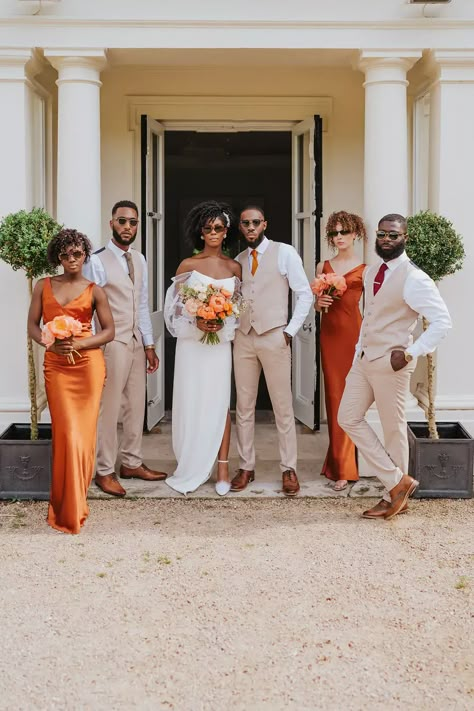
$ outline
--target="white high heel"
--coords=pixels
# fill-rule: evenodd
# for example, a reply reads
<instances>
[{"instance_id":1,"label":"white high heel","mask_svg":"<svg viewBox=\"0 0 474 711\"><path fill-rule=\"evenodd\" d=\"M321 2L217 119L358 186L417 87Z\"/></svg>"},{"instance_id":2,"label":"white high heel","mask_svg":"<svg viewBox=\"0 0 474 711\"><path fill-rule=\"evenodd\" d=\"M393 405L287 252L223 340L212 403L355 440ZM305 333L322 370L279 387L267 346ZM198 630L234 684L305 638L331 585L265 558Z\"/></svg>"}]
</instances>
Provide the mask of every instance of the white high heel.
<instances>
[{"instance_id":1,"label":"white high heel","mask_svg":"<svg viewBox=\"0 0 474 711\"><path fill-rule=\"evenodd\" d=\"M225 496L230 490L231 486L230 482L226 481L217 481L215 484L215 489L216 493L220 496ZM229 460L217 460L217 463L228 463Z\"/></svg>"}]
</instances>

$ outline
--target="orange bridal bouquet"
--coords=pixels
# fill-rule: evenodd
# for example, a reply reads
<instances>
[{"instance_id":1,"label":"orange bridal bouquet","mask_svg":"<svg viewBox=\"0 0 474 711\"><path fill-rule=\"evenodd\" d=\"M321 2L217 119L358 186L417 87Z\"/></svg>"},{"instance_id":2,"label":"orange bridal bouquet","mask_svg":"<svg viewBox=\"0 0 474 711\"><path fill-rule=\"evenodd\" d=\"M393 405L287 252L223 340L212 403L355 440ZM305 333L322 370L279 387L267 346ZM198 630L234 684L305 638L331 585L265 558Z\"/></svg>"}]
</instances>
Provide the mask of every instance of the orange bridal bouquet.
<instances>
[{"instance_id":1,"label":"orange bridal bouquet","mask_svg":"<svg viewBox=\"0 0 474 711\"><path fill-rule=\"evenodd\" d=\"M225 319L231 316L238 318L240 314L241 302L241 298L240 294L234 292L234 294L220 287L216 287L211 284L207 286L203 285L198 285L194 287L190 287L185 284L181 284L179 288L181 300L188 315L197 319L199 318L219 324L223 323ZM220 344L220 339L217 332L204 332L200 340L203 343L211 345Z\"/></svg>"},{"instance_id":2,"label":"orange bridal bouquet","mask_svg":"<svg viewBox=\"0 0 474 711\"><path fill-rule=\"evenodd\" d=\"M328 295L335 299L339 299L347 289L347 285L344 276L333 273L329 273L327 274L321 274L315 277L311 285L312 292L317 296ZM329 312L326 306L324 309L325 313Z\"/></svg>"},{"instance_id":3,"label":"orange bridal bouquet","mask_svg":"<svg viewBox=\"0 0 474 711\"><path fill-rule=\"evenodd\" d=\"M42 343L48 348L58 341L66 339L71 337L80 335L82 332L82 323L70 316L64 315L57 316L51 321L43 325L41 339ZM75 364L74 353L78 356L82 357L75 349L71 353L66 356L69 363Z\"/></svg>"}]
</instances>

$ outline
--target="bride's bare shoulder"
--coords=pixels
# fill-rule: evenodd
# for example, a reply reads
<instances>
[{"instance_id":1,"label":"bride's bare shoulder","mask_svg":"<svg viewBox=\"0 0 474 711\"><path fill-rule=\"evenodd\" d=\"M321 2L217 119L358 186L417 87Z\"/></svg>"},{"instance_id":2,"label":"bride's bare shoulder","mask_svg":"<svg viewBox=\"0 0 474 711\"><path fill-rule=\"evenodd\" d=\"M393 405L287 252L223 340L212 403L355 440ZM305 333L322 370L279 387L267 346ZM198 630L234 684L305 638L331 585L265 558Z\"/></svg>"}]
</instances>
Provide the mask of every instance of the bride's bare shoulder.
<instances>
[{"instance_id":1,"label":"bride's bare shoulder","mask_svg":"<svg viewBox=\"0 0 474 711\"><path fill-rule=\"evenodd\" d=\"M194 257L190 257L185 259L180 263L176 272L176 275L191 271L195 268L195 259Z\"/></svg>"}]
</instances>

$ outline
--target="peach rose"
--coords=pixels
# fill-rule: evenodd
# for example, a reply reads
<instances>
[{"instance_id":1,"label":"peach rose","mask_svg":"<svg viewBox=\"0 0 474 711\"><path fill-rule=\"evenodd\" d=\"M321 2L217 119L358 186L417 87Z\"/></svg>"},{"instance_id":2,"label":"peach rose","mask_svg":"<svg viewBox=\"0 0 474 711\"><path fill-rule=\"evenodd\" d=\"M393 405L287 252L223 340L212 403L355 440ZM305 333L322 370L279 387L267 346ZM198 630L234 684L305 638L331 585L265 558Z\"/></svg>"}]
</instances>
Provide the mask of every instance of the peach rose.
<instances>
[{"instance_id":1,"label":"peach rose","mask_svg":"<svg viewBox=\"0 0 474 711\"><path fill-rule=\"evenodd\" d=\"M64 315L62 316L56 316L48 325L51 332L54 337L60 340L79 335L82 333L82 323L79 321L69 316Z\"/></svg>"},{"instance_id":2,"label":"peach rose","mask_svg":"<svg viewBox=\"0 0 474 711\"><path fill-rule=\"evenodd\" d=\"M222 288L221 287L220 291L223 296L227 298L231 297L232 295L232 293Z\"/></svg>"},{"instance_id":3,"label":"peach rose","mask_svg":"<svg viewBox=\"0 0 474 711\"><path fill-rule=\"evenodd\" d=\"M315 295L320 296L328 290L328 284L325 273L320 275L316 276L310 286L312 291Z\"/></svg>"},{"instance_id":4,"label":"peach rose","mask_svg":"<svg viewBox=\"0 0 474 711\"><path fill-rule=\"evenodd\" d=\"M50 327L49 329L49 324L45 324L42 329L41 334L41 342L48 348L52 345L53 345L55 341L55 337L51 332Z\"/></svg>"},{"instance_id":5,"label":"peach rose","mask_svg":"<svg viewBox=\"0 0 474 711\"><path fill-rule=\"evenodd\" d=\"M185 308L189 315L193 317L196 316L197 312L201 305L200 301L196 299L193 298L189 299L185 302Z\"/></svg>"}]
</instances>

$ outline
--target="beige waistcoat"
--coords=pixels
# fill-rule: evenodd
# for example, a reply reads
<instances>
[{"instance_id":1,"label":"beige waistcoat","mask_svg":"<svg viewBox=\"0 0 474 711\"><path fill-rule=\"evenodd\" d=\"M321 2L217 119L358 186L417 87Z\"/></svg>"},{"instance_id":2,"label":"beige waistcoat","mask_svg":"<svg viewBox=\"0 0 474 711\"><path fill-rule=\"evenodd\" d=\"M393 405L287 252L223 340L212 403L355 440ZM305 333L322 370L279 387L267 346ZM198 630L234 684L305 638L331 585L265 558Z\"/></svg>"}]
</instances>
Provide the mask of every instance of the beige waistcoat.
<instances>
[{"instance_id":1,"label":"beige waistcoat","mask_svg":"<svg viewBox=\"0 0 474 711\"><path fill-rule=\"evenodd\" d=\"M288 323L288 303L289 285L287 279L279 272L278 263L279 243L270 240L267 248L263 254L258 257L259 263L256 273L252 276L249 266L248 250L241 252L236 258L242 266L242 293L244 300L247 304L240 317L240 329L244 334L248 334L252 327L259 335L274 328L284 326Z\"/></svg>"},{"instance_id":2,"label":"beige waistcoat","mask_svg":"<svg viewBox=\"0 0 474 711\"><path fill-rule=\"evenodd\" d=\"M120 265L114 253L110 249L106 248L96 254L104 266L108 282L104 286L111 309L115 325L115 340L127 344L135 337L140 343L142 339L138 326L138 315L139 297L143 276L142 263L136 250L130 248L134 269L134 283Z\"/></svg>"},{"instance_id":3,"label":"beige waistcoat","mask_svg":"<svg viewBox=\"0 0 474 711\"><path fill-rule=\"evenodd\" d=\"M415 327L419 314L409 307L403 298L404 286L409 273L417 268L409 260L399 265L391 275L388 280L383 283L377 294L373 296L373 284L380 265L369 266L365 280L366 288L365 310L361 330L361 351L368 360L372 361L385 355L396 349L405 350L413 341L412 333Z\"/></svg>"}]
</instances>

